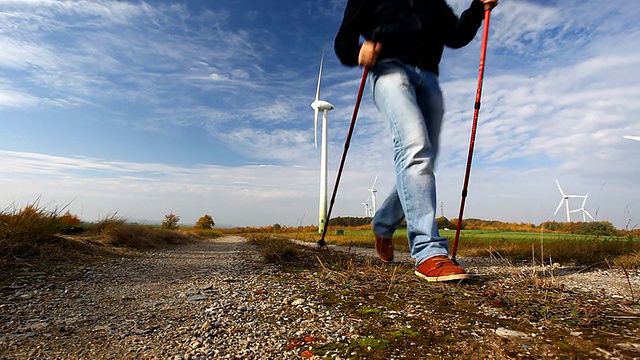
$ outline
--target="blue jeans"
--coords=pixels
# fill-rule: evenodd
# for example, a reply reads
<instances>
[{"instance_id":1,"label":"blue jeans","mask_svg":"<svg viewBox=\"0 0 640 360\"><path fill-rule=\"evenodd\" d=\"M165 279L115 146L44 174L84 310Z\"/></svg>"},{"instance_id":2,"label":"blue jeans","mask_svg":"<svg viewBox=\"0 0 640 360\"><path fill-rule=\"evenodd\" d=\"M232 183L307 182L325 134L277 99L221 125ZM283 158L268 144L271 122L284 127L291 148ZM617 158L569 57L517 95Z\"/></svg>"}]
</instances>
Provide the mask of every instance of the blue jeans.
<instances>
[{"instance_id":1,"label":"blue jeans","mask_svg":"<svg viewBox=\"0 0 640 360\"><path fill-rule=\"evenodd\" d=\"M376 213L372 222L374 232L380 236L391 237L404 218L406 219L408 240L411 254L418 264L434 256L441 255L448 255L448 240L440 236L435 219L436 211L436 185L434 173L435 162L438 154L439 138L444 111L443 99L437 75L402 63L396 60L381 60L369 72L370 81L373 86L373 98L375 105L390 125L393 143L396 185Z\"/></svg>"}]
</instances>

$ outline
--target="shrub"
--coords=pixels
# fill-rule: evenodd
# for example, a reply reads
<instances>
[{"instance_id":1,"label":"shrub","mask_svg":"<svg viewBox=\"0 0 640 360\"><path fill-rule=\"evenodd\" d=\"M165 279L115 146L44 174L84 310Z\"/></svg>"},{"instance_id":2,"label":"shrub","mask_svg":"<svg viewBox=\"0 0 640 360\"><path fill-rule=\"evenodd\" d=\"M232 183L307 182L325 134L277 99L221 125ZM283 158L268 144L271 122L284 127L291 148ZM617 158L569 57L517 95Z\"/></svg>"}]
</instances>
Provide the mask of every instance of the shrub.
<instances>
[{"instance_id":1,"label":"shrub","mask_svg":"<svg viewBox=\"0 0 640 360\"><path fill-rule=\"evenodd\" d=\"M161 228L171 230L178 229L178 223L180 219L180 217L172 213L165 215L165 219L162 221Z\"/></svg>"},{"instance_id":2,"label":"shrub","mask_svg":"<svg viewBox=\"0 0 640 360\"><path fill-rule=\"evenodd\" d=\"M211 228L212 230L215 225L214 221L210 215L204 215L197 221L194 227L197 229L206 230L210 230Z\"/></svg>"}]
</instances>

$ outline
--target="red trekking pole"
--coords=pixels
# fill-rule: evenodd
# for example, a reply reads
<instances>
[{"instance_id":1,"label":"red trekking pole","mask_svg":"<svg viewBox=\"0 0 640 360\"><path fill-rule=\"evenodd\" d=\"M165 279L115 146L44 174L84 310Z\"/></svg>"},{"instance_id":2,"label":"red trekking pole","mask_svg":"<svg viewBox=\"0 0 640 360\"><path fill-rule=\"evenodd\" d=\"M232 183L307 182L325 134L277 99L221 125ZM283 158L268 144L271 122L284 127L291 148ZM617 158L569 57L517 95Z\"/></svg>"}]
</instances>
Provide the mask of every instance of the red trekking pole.
<instances>
[{"instance_id":1,"label":"red trekking pole","mask_svg":"<svg viewBox=\"0 0 640 360\"><path fill-rule=\"evenodd\" d=\"M349 130L345 142L344 149L336 180L330 201L330 204L326 218L327 222L322 232L321 239L317 242L320 248L326 247L326 243L325 238L329 223L331 214L342 173L351 139L363 93L369 69L365 66L363 73L354 109Z\"/></svg>"},{"instance_id":2,"label":"red trekking pole","mask_svg":"<svg viewBox=\"0 0 640 360\"><path fill-rule=\"evenodd\" d=\"M490 21L491 7L485 7L484 25L481 49L478 83L474 108L474 114L467 162L461 201L455 237L451 257L452 260L457 263L456 256L464 209L467 193L475 140L478 118L479 112L481 105L481 97L483 81L485 60Z\"/></svg>"}]
</instances>

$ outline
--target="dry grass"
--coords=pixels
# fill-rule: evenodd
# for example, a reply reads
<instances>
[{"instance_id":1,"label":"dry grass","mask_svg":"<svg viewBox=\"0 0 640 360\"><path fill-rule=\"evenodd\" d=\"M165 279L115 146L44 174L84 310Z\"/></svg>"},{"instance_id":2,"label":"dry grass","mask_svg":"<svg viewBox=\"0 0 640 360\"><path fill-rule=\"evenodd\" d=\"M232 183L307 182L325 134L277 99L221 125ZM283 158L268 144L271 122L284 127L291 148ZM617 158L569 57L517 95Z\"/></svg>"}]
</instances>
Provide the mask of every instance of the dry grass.
<instances>
[{"instance_id":1,"label":"dry grass","mask_svg":"<svg viewBox=\"0 0 640 360\"><path fill-rule=\"evenodd\" d=\"M59 222L58 224L59 211L55 210L50 211L39 207L37 203L27 205L23 209L10 208L6 209L0 213L0 241L14 241L45 242L51 238L58 230Z\"/></svg>"},{"instance_id":2,"label":"dry grass","mask_svg":"<svg viewBox=\"0 0 640 360\"><path fill-rule=\"evenodd\" d=\"M96 242L104 245L134 249L149 249L163 247L170 245L186 244L195 240L190 234L172 230L161 229L147 225L133 224L128 223L126 218L118 217L114 215L88 227L87 231L83 233L82 237L91 238L94 243Z\"/></svg>"},{"instance_id":3,"label":"dry grass","mask_svg":"<svg viewBox=\"0 0 640 360\"><path fill-rule=\"evenodd\" d=\"M47 210L36 202L21 209L6 209L0 213L0 282L9 281L21 272L44 271L53 266L76 264L117 256L130 255L145 249L164 247L196 241L194 234L163 230L148 226L128 223L126 219L113 215L97 223L84 226L81 233L65 236L61 231L68 229L64 223L64 216L59 209Z\"/></svg>"},{"instance_id":4,"label":"dry grass","mask_svg":"<svg viewBox=\"0 0 640 360\"><path fill-rule=\"evenodd\" d=\"M515 262L532 259L538 263L550 264L552 263L571 264L583 266L608 267L612 265L618 265L633 268L640 266L640 241L624 238L616 238L600 239L596 237L581 236L566 240L508 241L497 241L489 242L482 240L467 239L460 243L459 252L460 256L492 256Z\"/></svg>"},{"instance_id":5,"label":"dry grass","mask_svg":"<svg viewBox=\"0 0 640 360\"><path fill-rule=\"evenodd\" d=\"M286 239L278 238L267 235L251 235L249 238L249 242L255 245L257 245L265 262L270 263L293 263L301 259L301 255L300 248Z\"/></svg>"}]
</instances>

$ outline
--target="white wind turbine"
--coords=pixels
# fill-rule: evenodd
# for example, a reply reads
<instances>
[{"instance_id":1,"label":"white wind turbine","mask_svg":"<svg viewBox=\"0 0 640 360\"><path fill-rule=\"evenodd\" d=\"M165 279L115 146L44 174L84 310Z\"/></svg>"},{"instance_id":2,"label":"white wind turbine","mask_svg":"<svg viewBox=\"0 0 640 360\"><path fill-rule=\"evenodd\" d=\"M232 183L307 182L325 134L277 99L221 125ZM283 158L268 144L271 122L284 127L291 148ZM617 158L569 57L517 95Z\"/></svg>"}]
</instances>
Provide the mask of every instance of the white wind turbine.
<instances>
[{"instance_id":1,"label":"white wind turbine","mask_svg":"<svg viewBox=\"0 0 640 360\"><path fill-rule=\"evenodd\" d=\"M588 197L588 193L585 195L579 197L583 197L583 201L581 206L579 209L573 210L572 209L571 213L578 212L582 212L583 222L584 222L588 221L586 219L587 215L592 221L596 221L595 220L591 215L585 208L586 201Z\"/></svg>"},{"instance_id":2,"label":"white wind turbine","mask_svg":"<svg viewBox=\"0 0 640 360\"><path fill-rule=\"evenodd\" d=\"M324 54L322 54L318 78L315 100L311 104L311 106L314 110L314 139L315 147L317 148L318 136L317 132L318 122L318 115L321 110L322 113L321 154L320 183L319 208L319 233L323 233L326 224L327 204L327 120L328 122L327 113L335 107L332 104L326 101L320 100L320 91Z\"/></svg>"},{"instance_id":3,"label":"white wind turbine","mask_svg":"<svg viewBox=\"0 0 640 360\"><path fill-rule=\"evenodd\" d=\"M372 206L371 214L372 217L375 216L376 210L376 196L377 190L375 189L375 185L377 181L378 175L376 175L376 176L373 183L371 188L368 189L369 192L371 192Z\"/></svg>"},{"instance_id":4,"label":"white wind turbine","mask_svg":"<svg viewBox=\"0 0 640 360\"><path fill-rule=\"evenodd\" d=\"M361 203L364 205L365 211L365 217L370 217L371 215L371 211L369 207L369 198L367 198L366 202Z\"/></svg>"},{"instance_id":5,"label":"white wind turbine","mask_svg":"<svg viewBox=\"0 0 640 360\"><path fill-rule=\"evenodd\" d=\"M562 198L554 214L554 216L556 215L564 203L566 210L567 222L571 222L570 212L571 214L571 212L569 208L569 199L572 198L584 198L584 196L578 195L566 195L563 191L557 179L556 178L556 182L560 192L562 196Z\"/></svg>"},{"instance_id":6,"label":"white wind turbine","mask_svg":"<svg viewBox=\"0 0 640 360\"><path fill-rule=\"evenodd\" d=\"M622 136L625 138L633 140L640 141L640 136Z\"/></svg>"}]
</instances>

